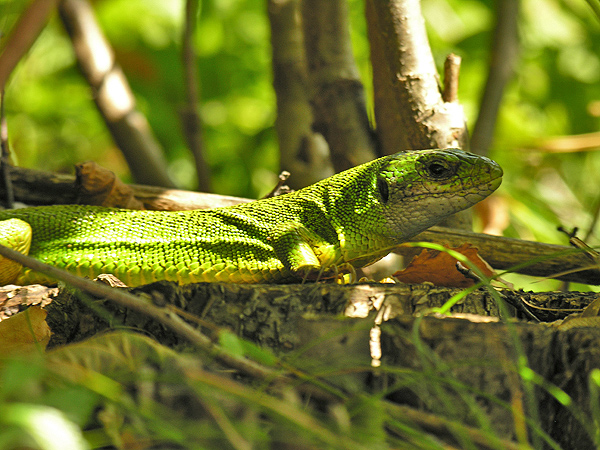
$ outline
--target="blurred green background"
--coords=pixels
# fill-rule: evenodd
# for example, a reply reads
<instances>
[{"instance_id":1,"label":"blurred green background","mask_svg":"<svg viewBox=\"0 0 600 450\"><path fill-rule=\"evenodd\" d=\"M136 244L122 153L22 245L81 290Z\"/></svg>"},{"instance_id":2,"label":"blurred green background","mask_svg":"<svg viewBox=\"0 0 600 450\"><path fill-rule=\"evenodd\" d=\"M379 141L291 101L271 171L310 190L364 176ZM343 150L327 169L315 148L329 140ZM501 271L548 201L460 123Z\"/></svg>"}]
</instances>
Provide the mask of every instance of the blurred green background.
<instances>
[{"instance_id":1,"label":"blurred green background","mask_svg":"<svg viewBox=\"0 0 600 450\"><path fill-rule=\"evenodd\" d=\"M507 204L511 220L505 235L563 244L567 239L555 230L557 225L588 230L599 201L600 145L595 151L554 154L531 150L542 138L600 131L600 22L584 0L522 0L520 24L521 49L516 74L508 86L500 114L491 155L505 168L505 181L498 194ZM214 192L247 197L263 196L274 185L279 168L278 146L273 126L276 115L270 60L269 28L265 0L202 0L196 39L200 79L201 113L204 124L205 157L212 171ZM91 159L111 169L128 182L128 172L122 156L115 147L92 100L90 90L77 68L69 39L55 15L13 75L5 93L11 148L21 166L72 173L72 163ZM182 188L195 189L196 183L193 160L183 141L177 112L184 102L180 50L184 2L173 0L101 0L93 3L97 16L136 95L139 109L144 112L166 153L170 174ZM453 51L462 57L460 99L465 108L471 130L477 115L480 96L488 71L489 51L495 12L494 2L483 0L421 0L435 59L440 69L447 54ZM350 0L352 35L356 58L369 98L372 93L363 0ZM6 35L28 2L12 0L0 0L0 30Z\"/></svg>"}]
</instances>

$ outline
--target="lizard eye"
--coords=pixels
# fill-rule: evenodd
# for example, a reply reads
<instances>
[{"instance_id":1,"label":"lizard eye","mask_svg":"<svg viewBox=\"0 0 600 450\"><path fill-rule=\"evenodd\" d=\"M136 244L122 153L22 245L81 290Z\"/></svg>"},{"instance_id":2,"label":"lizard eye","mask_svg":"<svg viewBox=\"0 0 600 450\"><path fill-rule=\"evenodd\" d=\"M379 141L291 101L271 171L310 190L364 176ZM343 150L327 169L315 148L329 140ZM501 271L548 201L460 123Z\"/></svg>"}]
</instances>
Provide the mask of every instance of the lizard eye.
<instances>
[{"instance_id":1,"label":"lizard eye","mask_svg":"<svg viewBox=\"0 0 600 450\"><path fill-rule=\"evenodd\" d=\"M377 181L377 188L382 201L384 204L388 202L389 198L389 188L387 182L382 178L378 178Z\"/></svg>"},{"instance_id":2,"label":"lizard eye","mask_svg":"<svg viewBox=\"0 0 600 450\"><path fill-rule=\"evenodd\" d=\"M449 178L454 175L454 172L450 166L446 162L442 161L436 161L432 162L425 167L427 171L432 178L439 180Z\"/></svg>"}]
</instances>

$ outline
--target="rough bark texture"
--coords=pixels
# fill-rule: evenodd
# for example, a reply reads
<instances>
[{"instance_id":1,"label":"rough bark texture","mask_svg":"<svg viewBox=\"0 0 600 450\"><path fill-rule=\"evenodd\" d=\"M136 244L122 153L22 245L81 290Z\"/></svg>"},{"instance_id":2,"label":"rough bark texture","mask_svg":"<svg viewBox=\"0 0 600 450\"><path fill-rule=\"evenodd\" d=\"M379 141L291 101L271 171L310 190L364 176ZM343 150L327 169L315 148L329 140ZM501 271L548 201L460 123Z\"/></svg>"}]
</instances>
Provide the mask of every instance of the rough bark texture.
<instances>
[{"instance_id":1,"label":"rough bark texture","mask_svg":"<svg viewBox=\"0 0 600 450\"><path fill-rule=\"evenodd\" d=\"M354 317L366 317L375 306L380 307L385 301L388 318L421 312L430 307L440 307L457 291L424 285L371 285L367 284L342 286L330 284L292 285L246 285L211 283L204 283L182 286L167 282L158 282L130 290L132 293L181 308L188 313L207 321L236 331L239 335L277 351L287 351L298 349L308 342L301 342L299 321L306 315L338 315L345 312ZM48 321L53 333L51 346L82 340L118 324L142 329L168 345L183 344L182 340L153 320L104 300L86 301L81 302L68 291L63 291L47 305ZM469 296L453 308L453 312L498 316L498 310L489 296L481 291ZM97 315L98 308L106 310L107 314ZM106 316L111 318L110 325L106 320Z\"/></svg>"},{"instance_id":2,"label":"rough bark texture","mask_svg":"<svg viewBox=\"0 0 600 450\"><path fill-rule=\"evenodd\" d=\"M590 418L589 377L592 370L600 368L600 327L581 327L564 330L537 324L513 324L512 331L503 323L477 323L462 319L425 317L418 327L420 349L415 345L414 320L404 317L382 325L382 349L385 365L414 369L432 383L413 383L392 393L391 397L398 402L415 406L471 424L478 422L467 399L474 401L499 436L514 439L520 432L536 440L535 433L518 429L523 423L518 414L523 411L527 417L538 415L543 429L564 449L584 450L596 448L585 430L568 408L561 406L546 390L536 389L534 399L518 375L517 354L514 337L527 358L529 367L543 379L564 390L573 400L572 408L586 418ZM401 375L389 383L401 382ZM464 383L467 389L460 387L457 382ZM508 407L501 405L495 401L505 402Z\"/></svg>"},{"instance_id":3,"label":"rough bark texture","mask_svg":"<svg viewBox=\"0 0 600 450\"><path fill-rule=\"evenodd\" d=\"M294 190L309 185L334 173L327 143L321 134L312 130L313 116L308 89L308 77L305 56L299 0L269 0L268 9L271 31L272 60L273 70L273 81L277 102L277 116L275 124L279 143L281 169L290 172L289 184Z\"/></svg>"},{"instance_id":4,"label":"rough bark texture","mask_svg":"<svg viewBox=\"0 0 600 450\"><path fill-rule=\"evenodd\" d=\"M179 287L172 283L161 282L134 289L133 293L151 298L155 304L174 305L207 322L223 326L252 341L282 353L303 349L300 359L294 359L302 369L333 374L324 377L327 381L352 392L364 390L367 382L384 385L392 401L478 426L473 410L474 405L487 417L498 436L515 438L518 434L520 410L530 418L537 407L542 428L565 448L582 449L593 448L585 431L572 414L544 391L538 390L535 396L518 375L516 341L528 359L528 366L544 379L566 391L574 401L574 409L589 417L588 377L593 369L600 368L600 330L594 321L573 320L569 326L520 323L513 323L510 328L493 317L499 313L495 304L485 292L472 293L452 309L464 318L427 316L415 322L414 315L420 315L428 308L442 305L455 291L424 285L264 285L252 286L206 283ZM81 302L64 291L46 307L53 335L50 345L54 346L87 338L109 327L122 326L139 328L166 345L179 346L185 344L178 336L139 313L132 312L101 299ZM381 351L379 375L374 379L369 376L369 359ZM380 329L377 323L382 320L381 340L373 339L373 331ZM333 317L342 313L357 318L342 320ZM590 294L584 303L590 303L599 294ZM375 308L379 310L377 317L368 314ZM575 302L578 293L570 293ZM496 401L513 406L506 408Z\"/></svg>"},{"instance_id":5,"label":"rough bark texture","mask_svg":"<svg viewBox=\"0 0 600 450\"><path fill-rule=\"evenodd\" d=\"M376 157L375 146L366 111L363 87L353 58L349 30L347 5L345 0L332 0L325 2L317 0L302 0L302 16L308 72L309 88L314 115L314 129L322 134L328 142L335 170L338 172L373 159Z\"/></svg>"},{"instance_id":6,"label":"rough bark texture","mask_svg":"<svg viewBox=\"0 0 600 450\"><path fill-rule=\"evenodd\" d=\"M149 297L164 304L174 305L195 316L234 330L244 337L278 351L298 349L300 328L296 322L307 314L332 315L343 314L348 317L365 318L376 309L385 313L385 319L423 314L430 308L440 307L461 290L437 287L425 284L417 285L365 283L352 285L323 284L247 285L216 283L200 283L182 286L168 282L158 282L130 290L134 294ZM91 326L80 317L96 314L85 303L81 304L62 289L60 295L47 307L55 343L63 343L83 339L103 330L108 324ZM505 290L502 294L509 305L518 303L524 296L528 303L555 308L570 307L572 313L574 307L584 308L600 296L596 293L561 293L561 298L539 294L520 294ZM498 306L487 291L479 290L469 294L450 309L452 313L494 317L500 316ZM124 308L114 306L105 300L96 303L109 309L114 325L122 319L124 324L143 328L154 321L137 314L131 318ZM25 305L45 303L41 300L30 300ZM512 315L521 315L516 308L509 306ZM565 314L546 317L551 320L562 318ZM169 341L176 340L169 331ZM52 298L57 294L50 290ZM67 315L64 308L70 308Z\"/></svg>"},{"instance_id":7,"label":"rough bark texture","mask_svg":"<svg viewBox=\"0 0 600 450\"><path fill-rule=\"evenodd\" d=\"M369 0L365 3L373 70L375 113L378 133L384 153L390 154L400 150L455 147L467 149L467 133L464 116L461 107L455 102L445 103L442 98L439 79L427 37L419 0Z\"/></svg>"},{"instance_id":8,"label":"rough bark texture","mask_svg":"<svg viewBox=\"0 0 600 450\"><path fill-rule=\"evenodd\" d=\"M379 285L375 284L343 285L322 284L298 285L247 285L204 283L182 286L164 281L130 290L135 294L166 308L176 307L210 325L206 330L212 334L215 325L233 330L239 335L278 353L292 352L294 365L348 392L361 392L368 387L385 390L392 402L420 409L474 426L484 415L501 438L514 438L521 432L519 414L535 418L537 409L542 428L566 449L592 449L589 436L569 410L563 407L544 391L534 392L518 375L516 342L528 359L528 366L545 380L561 388L572 398L575 410L589 418L588 377L593 369L600 368L600 331L598 318L578 319L548 325L516 322L509 327L497 320L498 307L487 292L473 292L452 308L455 318L427 316L414 320L430 308L442 306L457 291L423 285ZM110 328L121 327L138 329L167 345L179 347L186 344L185 340L147 316L103 300L75 296L63 289L55 299L56 291L51 289L45 295L38 290L26 292L22 304L16 305L13 291L0 292L6 304L0 308L13 314L28 304L43 304L48 312L47 322L52 331L51 347L85 339ZM547 306L564 306L566 301L584 307L598 298L598 293L569 293L561 299L550 298L550 304L530 293L528 301L538 300ZM380 362L379 369L370 368L370 359ZM519 297L518 293L503 291L505 297ZM354 319L339 319L341 313Z\"/></svg>"}]
</instances>

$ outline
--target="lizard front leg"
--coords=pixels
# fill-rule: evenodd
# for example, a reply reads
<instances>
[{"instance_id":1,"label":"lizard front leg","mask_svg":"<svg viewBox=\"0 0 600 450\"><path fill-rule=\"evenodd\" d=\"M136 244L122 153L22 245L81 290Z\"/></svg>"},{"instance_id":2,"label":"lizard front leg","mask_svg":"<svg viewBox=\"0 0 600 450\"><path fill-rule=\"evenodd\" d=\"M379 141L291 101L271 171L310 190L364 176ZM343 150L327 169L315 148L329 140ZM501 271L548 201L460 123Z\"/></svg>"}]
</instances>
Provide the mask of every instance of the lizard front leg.
<instances>
[{"instance_id":1,"label":"lizard front leg","mask_svg":"<svg viewBox=\"0 0 600 450\"><path fill-rule=\"evenodd\" d=\"M307 278L330 277L336 274L334 265L341 261L341 253L339 243L331 243L303 225L295 222L287 222L279 227L268 237L277 257L282 263L293 275L303 279Z\"/></svg>"}]
</instances>

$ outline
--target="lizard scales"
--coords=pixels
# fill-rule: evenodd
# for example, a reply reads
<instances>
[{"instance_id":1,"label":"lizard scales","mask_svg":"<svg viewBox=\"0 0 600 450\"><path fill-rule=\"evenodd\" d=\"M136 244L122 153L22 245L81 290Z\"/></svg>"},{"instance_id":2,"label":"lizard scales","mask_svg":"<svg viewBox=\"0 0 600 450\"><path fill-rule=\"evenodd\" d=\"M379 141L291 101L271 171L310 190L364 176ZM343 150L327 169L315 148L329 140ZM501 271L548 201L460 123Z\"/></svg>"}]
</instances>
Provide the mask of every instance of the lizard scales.
<instances>
[{"instance_id":1,"label":"lizard scales","mask_svg":"<svg viewBox=\"0 0 600 450\"><path fill-rule=\"evenodd\" d=\"M490 159L458 150L451 149L413 151L387 156L347 170L293 193L239 205L208 210L176 211L136 211L77 205L59 205L0 211L0 226L0 242L25 252L27 246L11 228L24 222L32 234L29 255L82 276L95 277L102 273L112 273L128 285L139 285L163 279L185 283L209 281L253 283L289 281L331 273L334 266L346 263L359 267L375 262L401 243L450 215L471 206L491 194L501 183L502 169ZM53 282L40 274L20 266L9 273L0 257L0 283L32 284Z\"/></svg>"}]
</instances>

